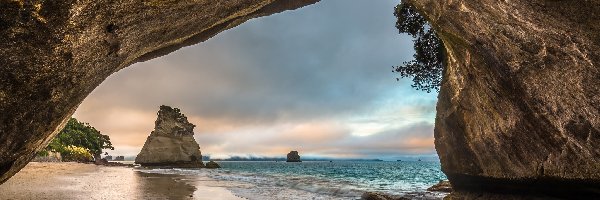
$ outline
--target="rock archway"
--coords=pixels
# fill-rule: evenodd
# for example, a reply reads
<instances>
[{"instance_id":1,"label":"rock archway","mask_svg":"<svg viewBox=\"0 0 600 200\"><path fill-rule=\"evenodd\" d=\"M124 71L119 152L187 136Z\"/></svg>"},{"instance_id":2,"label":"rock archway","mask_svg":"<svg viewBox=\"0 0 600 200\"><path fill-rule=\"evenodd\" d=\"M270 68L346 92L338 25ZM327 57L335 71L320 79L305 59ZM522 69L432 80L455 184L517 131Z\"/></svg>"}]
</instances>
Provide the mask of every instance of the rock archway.
<instances>
[{"instance_id":1,"label":"rock archway","mask_svg":"<svg viewBox=\"0 0 600 200\"><path fill-rule=\"evenodd\" d=\"M0 0L0 64L0 127L0 183L4 182L28 163L39 149L44 147L62 127L86 96L106 78L111 74L134 63L164 55L183 47L201 42L223 31L236 26L250 19L300 7L317 2L319 0L240 0L230 1L194 0L93 1L74 1L70 0L54 1L18 1Z\"/></svg>"},{"instance_id":2,"label":"rock archway","mask_svg":"<svg viewBox=\"0 0 600 200\"><path fill-rule=\"evenodd\" d=\"M448 177L456 190L478 190L554 194L598 194L600 186L600 89L600 33L600 2L586 1L548 1L544 0L522 1L468 0L446 1L409 0L427 16L444 42L447 53L447 67L438 100L435 130L435 145L442 164L442 169Z\"/></svg>"},{"instance_id":3,"label":"rock archway","mask_svg":"<svg viewBox=\"0 0 600 200\"><path fill-rule=\"evenodd\" d=\"M600 49L600 1L560 1L538 0L527 1L410 0L430 21L446 45L448 63L439 97L435 129L436 147L444 170L457 190L528 190L599 193L600 185ZM21 169L60 129L82 100L109 75L134 63L167 54L184 46L198 43L249 19L300 7L317 2L319 0L249 0L219 1L197 0L96 1L86 2L69 0L57 1L16 1L0 0L0 64L0 131L0 183L5 181Z\"/></svg>"}]
</instances>

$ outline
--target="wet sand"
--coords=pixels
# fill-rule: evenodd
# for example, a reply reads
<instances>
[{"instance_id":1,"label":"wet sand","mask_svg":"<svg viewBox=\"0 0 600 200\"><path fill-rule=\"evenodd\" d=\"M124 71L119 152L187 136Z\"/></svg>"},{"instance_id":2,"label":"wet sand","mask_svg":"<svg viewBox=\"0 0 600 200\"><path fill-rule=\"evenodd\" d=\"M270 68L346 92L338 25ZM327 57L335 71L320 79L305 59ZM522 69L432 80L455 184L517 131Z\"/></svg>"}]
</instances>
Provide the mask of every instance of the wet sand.
<instances>
[{"instance_id":1,"label":"wet sand","mask_svg":"<svg viewBox=\"0 0 600 200\"><path fill-rule=\"evenodd\" d=\"M224 187L220 187L219 184L212 184L209 178L202 177L201 181L178 175L143 173L127 167L111 167L77 163L40 163L32 162L5 183L0 186L0 199L127 199L195 199L199 200L208 199L238 200L242 198L236 196Z\"/></svg>"}]
</instances>

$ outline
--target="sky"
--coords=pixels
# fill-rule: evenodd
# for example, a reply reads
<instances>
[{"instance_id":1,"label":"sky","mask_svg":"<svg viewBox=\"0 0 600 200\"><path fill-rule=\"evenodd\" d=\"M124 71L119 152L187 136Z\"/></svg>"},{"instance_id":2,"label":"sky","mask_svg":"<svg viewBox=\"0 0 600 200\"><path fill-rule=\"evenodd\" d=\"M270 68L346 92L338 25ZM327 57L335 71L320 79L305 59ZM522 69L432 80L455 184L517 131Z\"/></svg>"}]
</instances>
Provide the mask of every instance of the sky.
<instances>
[{"instance_id":1,"label":"sky","mask_svg":"<svg viewBox=\"0 0 600 200\"><path fill-rule=\"evenodd\" d=\"M113 155L136 156L153 128L159 106L166 105L179 108L196 127L193 132L203 154L216 158L227 158L231 156L256 156L283 157L291 150L298 150L302 156L314 157L400 159L408 157L435 156L433 132L437 94L417 91L410 87L411 79L396 80L397 74L392 73L392 67L412 58L412 39L408 36L397 32L393 10L398 0L324 0L319 3L296 10L251 20L199 44L181 49L166 56L130 66L112 75L90 94L78 108L74 116L81 121L87 122L110 137L116 150L108 152Z\"/></svg>"}]
</instances>

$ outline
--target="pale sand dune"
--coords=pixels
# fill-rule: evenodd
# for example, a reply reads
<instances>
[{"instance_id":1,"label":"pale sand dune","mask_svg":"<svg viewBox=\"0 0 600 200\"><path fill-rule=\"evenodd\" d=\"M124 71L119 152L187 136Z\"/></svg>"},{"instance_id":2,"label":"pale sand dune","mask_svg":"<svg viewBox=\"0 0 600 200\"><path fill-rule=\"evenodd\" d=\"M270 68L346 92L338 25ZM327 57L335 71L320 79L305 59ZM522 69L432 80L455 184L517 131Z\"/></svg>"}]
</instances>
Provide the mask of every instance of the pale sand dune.
<instances>
[{"instance_id":1,"label":"pale sand dune","mask_svg":"<svg viewBox=\"0 0 600 200\"><path fill-rule=\"evenodd\" d=\"M228 190L222 187L198 185L195 181L186 179L182 176L176 175L152 174L138 172L131 168L123 167L108 167L77 163L41 163L31 162L12 178L0 186L0 199L109 199L213 199L236 200L242 199L234 195Z\"/></svg>"}]
</instances>

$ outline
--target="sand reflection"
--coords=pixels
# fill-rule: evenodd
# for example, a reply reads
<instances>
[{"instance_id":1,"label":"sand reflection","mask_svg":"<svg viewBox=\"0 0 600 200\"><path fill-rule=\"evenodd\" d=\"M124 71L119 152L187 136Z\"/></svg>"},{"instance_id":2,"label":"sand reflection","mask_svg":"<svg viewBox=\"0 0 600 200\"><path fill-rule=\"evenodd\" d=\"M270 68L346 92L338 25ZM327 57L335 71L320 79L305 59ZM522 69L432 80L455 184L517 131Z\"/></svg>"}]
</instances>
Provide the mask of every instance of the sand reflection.
<instances>
[{"instance_id":1,"label":"sand reflection","mask_svg":"<svg viewBox=\"0 0 600 200\"><path fill-rule=\"evenodd\" d=\"M134 172L136 179L137 187L138 192L137 192L139 199L194 199L193 195L197 188L192 185L191 181L186 180L184 176L168 174L162 174L144 173L137 171Z\"/></svg>"}]
</instances>

